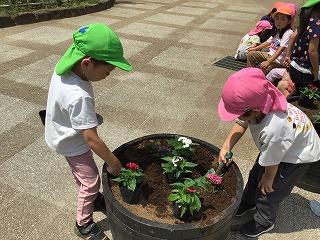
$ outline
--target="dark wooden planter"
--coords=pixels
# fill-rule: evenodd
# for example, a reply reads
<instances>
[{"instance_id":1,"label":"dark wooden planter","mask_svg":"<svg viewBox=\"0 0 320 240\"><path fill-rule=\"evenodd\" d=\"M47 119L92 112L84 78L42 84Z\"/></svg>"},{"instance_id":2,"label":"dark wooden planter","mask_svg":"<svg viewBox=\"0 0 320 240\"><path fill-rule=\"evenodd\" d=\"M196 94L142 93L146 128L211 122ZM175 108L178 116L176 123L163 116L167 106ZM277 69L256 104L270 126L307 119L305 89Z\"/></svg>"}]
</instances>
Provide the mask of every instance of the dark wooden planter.
<instances>
[{"instance_id":1,"label":"dark wooden planter","mask_svg":"<svg viewBox=\"0 0 320 240\"><path fill-rule=\"evenodd\" d=\"M309 168L304 175L299 181L296 185L296 186L308 191L320 194L320 161L319 161L312 163ZM312 124L320 137L320 123L315 123L317 124Z\"/></svg>"},{"instance_id":2,"label":"dark wooden planter","mask_svg":"<svg viewBox=\"0 0 320 240\"><path fill-rule=\"evenodd\" d=\"M310 108L314 100L309 98L302 94L300 94L298 102L298 105L302 107L309 108Z\"/></svg>"},{"instance_id":3,"label":"dark wooden planter","mask_svg":"<svg viewBox=\"0 0 320 240\"><path fill-rule=\"evenodd\" d=\"M225 240L231 229L231 224L241 200L241 196L243 191L243 181L241 173L237 165L235 163L230 166L235 170L237 180L236 189L236 195L232 204L219 216L219 220L213 224L201 227L195 226L197 225L193 223L177 224L165 224L140 217L127 210L120 202L116 200L110 188L110 179L111 175L107 172L105 163L102 172L102 181L108 219L110 223L111 232L114 240L192 240ZM155 134L146 136L133 140L122 145L113 152L116 156L131 145L139 143L146 139L163 138L174 138L175 134ZM210 149L213 153L218 154L220 150L216 147L208 143L201 140L189 137L194 142L204 145Z\"/></svg>"}]
</instances>

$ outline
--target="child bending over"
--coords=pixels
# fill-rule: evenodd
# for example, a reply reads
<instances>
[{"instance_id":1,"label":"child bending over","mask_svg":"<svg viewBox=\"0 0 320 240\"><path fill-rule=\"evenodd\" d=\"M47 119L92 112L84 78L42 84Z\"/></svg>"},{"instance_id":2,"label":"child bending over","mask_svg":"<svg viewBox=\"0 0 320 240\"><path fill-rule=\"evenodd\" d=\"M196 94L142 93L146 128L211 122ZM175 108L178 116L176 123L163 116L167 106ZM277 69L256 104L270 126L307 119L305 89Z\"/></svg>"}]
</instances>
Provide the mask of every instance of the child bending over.
<instances>
[{"instance_id":1,"label":"child bending over","mask_svg":"<svg viewBox=\"0 0 320 240\"><path fill-rule=\"evenodd\" d=\"M249 174L248 182L245 187L239 208L235 216L243 216L247 211L255 210L254 218L240 227L240 232L249 237L256 237L273 229L276 221L276 214L280 203L287 198L298 181L305 173L311 163L320 160L320 139L311 122L304 112L287 102L282 93L270 82L266 79L264 74L259 68L244 68L229 77L222 90L222 96L218 106L219 117L224 121L236 120L221 148L219 155L219 161L226 162L225 155L232 150L248 128L256 145L260 152Z\"/></svg>"}]
</instances>

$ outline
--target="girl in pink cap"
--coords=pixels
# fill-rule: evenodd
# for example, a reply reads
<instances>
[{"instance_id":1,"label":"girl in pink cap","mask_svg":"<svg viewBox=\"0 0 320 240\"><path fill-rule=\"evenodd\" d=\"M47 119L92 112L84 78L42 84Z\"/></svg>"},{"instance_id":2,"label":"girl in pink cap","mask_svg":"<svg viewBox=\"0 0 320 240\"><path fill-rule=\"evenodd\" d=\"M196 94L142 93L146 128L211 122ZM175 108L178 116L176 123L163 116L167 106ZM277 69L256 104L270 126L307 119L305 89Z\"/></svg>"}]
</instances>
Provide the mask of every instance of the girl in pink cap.
<instances>
[{"instance_id":1,"label":"girl in pink cap","mask_svg":"<svg viewBox=\"0 0 320 240\"><path fill-rule=\"evenodd\" d=\"M309 118L300 110L286 101L282 93L269 81L265 77L264 73L259 68L244 68L229 77L222 90L222 96L218 108L219 117L224 121L231 121L236 120L221 148L218 161L226 162L225 156L236 145L249 127L253 139L260 152L249 174L248 181L244 190L240 205L235 216L243 216L246 212L255 210L254 218L240 227L240 232L249 237L256 237L273 229L276 219L276 213L280 204L291 192L294 186L304 174L311 163L320 160L320 139Z\"/></svg>"},{"instance_id":2,"label":"girl in pink cap","mask_svg":"<svg viewBox=\"0 0 320 240\"><path fill-rule=\"evenodd\" d=\"M285 66L283 62L286 56L286 51L288 44L289 39L293 32L290 25L294 22L291 19L295 17L292 5L281 5L273 15L275 20L275 24L273 27L271 36L268 40L256 47L248 49L247 66L250 67L257 67L261 68L264 73L268 74L272 68L284 68ZM269 47L269 52L261 52L260 50Z\"/></svg>"},{"instance_id":3,"label":"girl in pink cap","mask_svg":"<svg viewBox=\"0 0 320 240\"><path fill-rule=\"evenodd\" d=\"M257 46L262 42L263 42L270 37L271 33L272 26L271 25L268 21L264 20L263 20L256 23L255 28L245 35L241 40L236 53L235 55L235 59L244 60L248 59L247 58L247 49L252 48Z\"/></svg>"}]
</instances>

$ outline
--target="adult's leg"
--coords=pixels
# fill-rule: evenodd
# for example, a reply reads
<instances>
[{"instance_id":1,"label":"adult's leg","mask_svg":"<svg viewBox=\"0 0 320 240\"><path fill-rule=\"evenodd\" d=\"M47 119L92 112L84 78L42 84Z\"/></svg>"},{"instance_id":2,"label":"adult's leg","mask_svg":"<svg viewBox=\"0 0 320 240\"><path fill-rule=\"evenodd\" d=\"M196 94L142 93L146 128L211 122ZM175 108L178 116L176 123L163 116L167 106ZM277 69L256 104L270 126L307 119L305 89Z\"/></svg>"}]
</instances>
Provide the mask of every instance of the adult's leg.
<instances>
[{"instance_id":1,"label":"adult's leg","mask_svg":"<svg viewBox=\"0 0 320 240\"><path fill-rule=\"evenodd\" d=\"M74 178L76 182L79 187L78 199L77 212L77 223L79 226L83 226L87 223L91 221L93 217L94 205L94 201L98 194L100 187L100 178L98 168L94 161L92 152L91 150L83 154L78 156L72 157L66 157L68 163L71 168Z\"/></svg>"}]
</instances>

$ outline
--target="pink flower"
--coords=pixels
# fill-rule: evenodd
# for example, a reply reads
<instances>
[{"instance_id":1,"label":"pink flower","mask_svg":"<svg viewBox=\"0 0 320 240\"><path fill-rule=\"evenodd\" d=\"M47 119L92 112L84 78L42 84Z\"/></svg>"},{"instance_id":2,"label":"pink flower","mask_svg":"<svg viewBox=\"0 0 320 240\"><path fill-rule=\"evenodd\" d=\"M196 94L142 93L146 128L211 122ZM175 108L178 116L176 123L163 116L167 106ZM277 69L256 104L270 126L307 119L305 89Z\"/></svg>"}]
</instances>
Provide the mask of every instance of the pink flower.
<instances>
[{"instance_id":1,"label":"pink flower","mask_svg":"<svg viewBox=\"0 0 320 240\"><path fill-rule=\"evenodd\" d=\"M310 89L314 89L314 90L318 91L318 87L317 87L312 84L308 84L308 86Z\"/></svg>"},{"instance_id":2,"label":"pink flower","mask_svg":"<svg viewBox=\"0 0 320 240\"><path fill-rule=\"evenodd\" d=\"M126 166L126 168L136 170L139 168L138 164L134 163L127 163Z\"/></svg>"},{"instance_id":3,"label":"pink flower","mask_svg":"<svg viewBox=\"0 0 320 240\"><path fill-rule=\"evenodd\" d=\"M208 174L207 177L208 178L215 184L221 184L222 182L222 178L219 176L215 174Z\"/></svg>"},{"instance_id":4,"label":"pink flower","mask_svg":"<svg viewBox=\"0 0 320 240\"><path fill-rule=\"evenodd\" d=\"M190 188L185 191L188 193L195 193L196 191L196 189L192 189Z\"/></svg>"}]
</instances>

